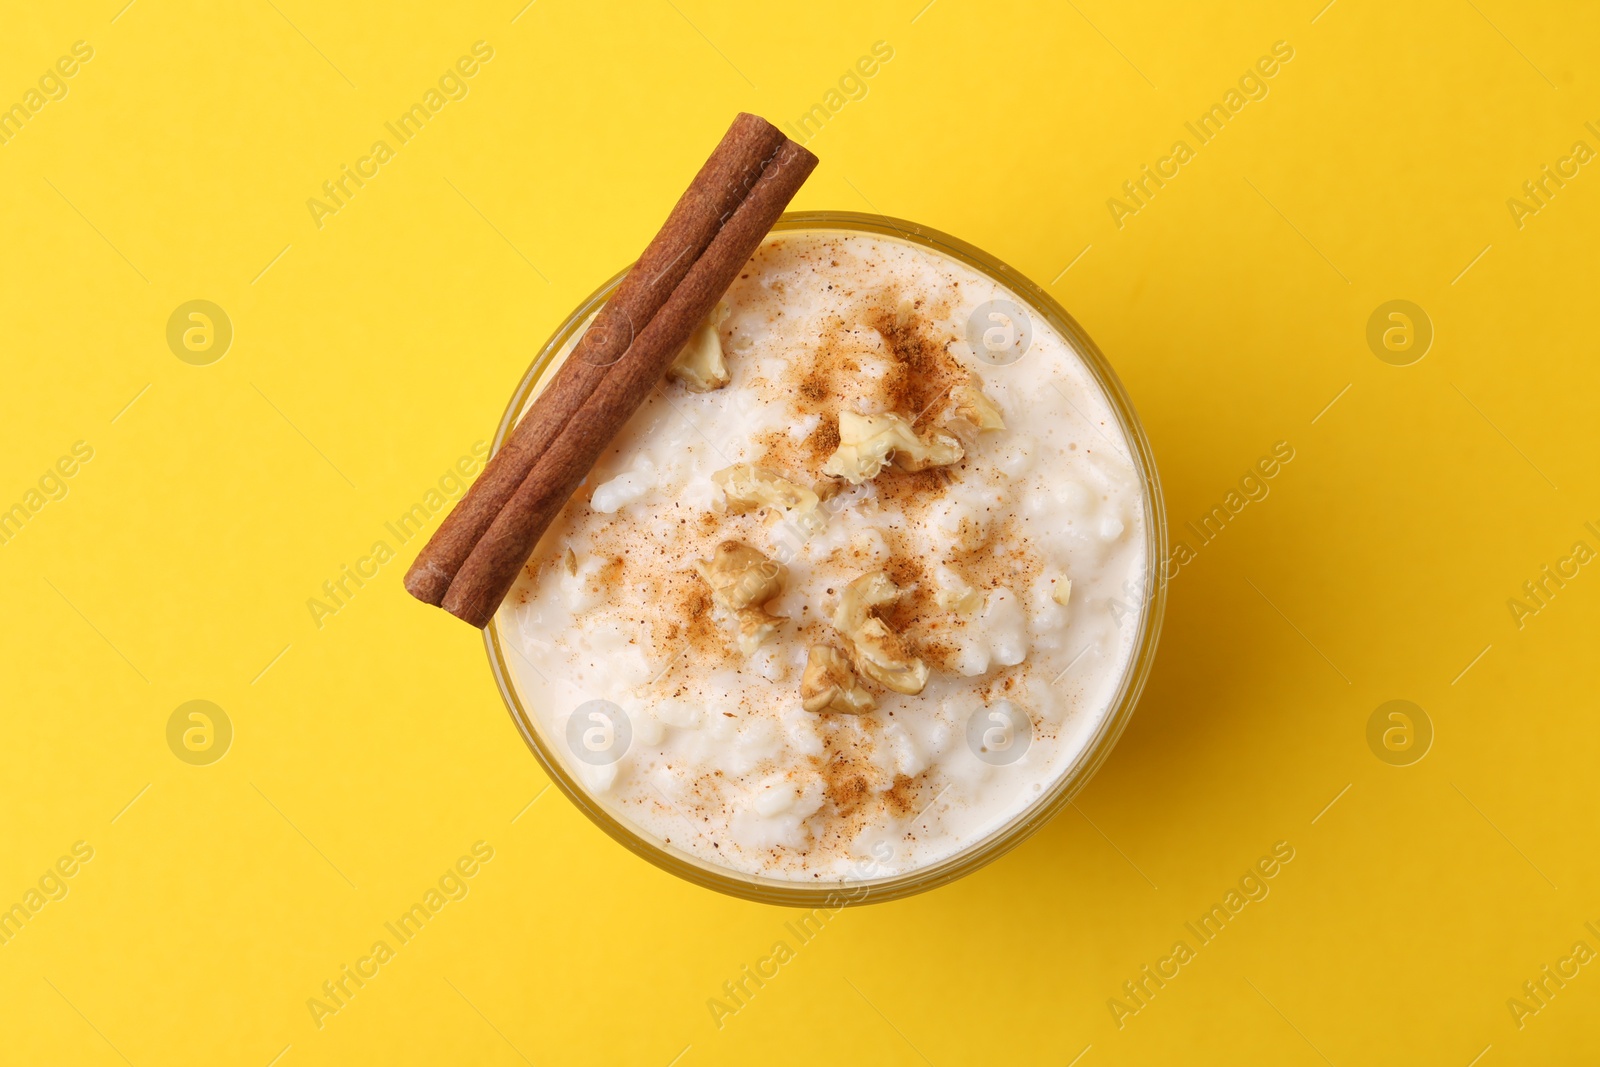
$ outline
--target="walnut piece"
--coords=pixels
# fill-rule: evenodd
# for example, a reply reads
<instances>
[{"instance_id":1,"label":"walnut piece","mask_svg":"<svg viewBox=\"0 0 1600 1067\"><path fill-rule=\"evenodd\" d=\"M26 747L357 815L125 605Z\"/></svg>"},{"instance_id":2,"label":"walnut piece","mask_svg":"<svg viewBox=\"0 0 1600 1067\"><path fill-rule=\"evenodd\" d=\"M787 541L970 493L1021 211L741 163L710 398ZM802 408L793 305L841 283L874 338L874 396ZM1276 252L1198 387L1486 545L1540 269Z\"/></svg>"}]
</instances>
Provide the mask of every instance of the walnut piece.
<instances>
[{"instance_id":1,"label":"walnut piece","mask_svg":"<svg viewBox=\"0 0 1600 1067\"><path fill-rule=\"evenodd\" d=\"M824 645L811 645L800 687L803 708L809 712L831 711L848 714L858 714L871 709L877 704L872 694L860 685L847 657L835 648Z\"/></svg>"},{"instance_id":2,"label":"walnut piece","mask_svg":"<svg viewBox=\"0 0 1600 1067\"><path fill-rule=\"evenodd\" d=\"M781 619L770 615L762 607L750 607L737 611L737 629L736 644L742 654L748 657L754 654L766 640L774 634Z\"/></svg>"},{"instance_id":3,"label":"walnut piece","mask_svg":"<svg viewBox=\"0 0 1600 1067\"><path fill-rule=\"evenodd\" d=\"M951 394L954 406L949 422L952 428L969 432L974 434L1005 429L1004 418L997 404L983 391L981 380L973 374L967 383L954 389Z\"/></svg>"},{"instance_id":4,"label":"walnut piece","mask_svg":"<svg viewBox=\"0 0 1600 1067\"><path fill-rule=\"evenodd\" d=\"M736 540L728 540L719 544L712 561L696 560L695 570L711 589L717 603L732 612L764 604L781 593L787 574L785 566L770 559L754 547Z\"/></svg>"},{"instance_id":5,"label":"walnut piece","mask_svg":"<svg viewBox=\"0 0 1600 1067\"><path fill-rule=\"evenodd\" d=\"M976 611L983 606L983 595L970 586L958 575L946 568L939 568L934 599L939 608L965 614Z\"/></svg>"},{"instance_id":6,"label":"walnut piece","mask_svg":"<svg viewBox=\"0 0 1600 1067\"><path fill-rule=\"evenodd\" d=\"M727 313L727 305L719 303L705 322L698 327L674 359L667 372L668 377L679 380L692 392L707 392L722 388L731 382L731 376L724 361L718 325Z\"/></svg>"},{"instance_id":7,"label":"walnut piece","mask_svg":"<svg viewBox=\"0 0 1600 1067\"><path fill-rule=\"evenodd\" d=\"M909 695L920 694L928 681L929 669L921 659L910 655L901 638L887 627L880 618L872 617L853 636L857 663L864 675L897 692Z\"/></svg>"},{"instance_id":8,"label":"walnut piece","mask_svg":"<svg viewBox=\"0 0 1600 1067\"><path fill-rule=\"evenodd\" d=\"M841 409L838 428L840 444L822 468L825 474L846 479L852 484L859 484L877 476L891 457L900 469L916 472L930 467L949 465L960 460L965 454L959 442L947 434L933 430L927 437L918 437L909 419L897 414L862 415Z\"/></svg>"},{"instance_id":9,"label":"walnut piece","mask_svg":"<svg viewBox=\"0 0 1600 1067\"><path fill-rule=\"evenodd\" d=\"M938 606L944 609L966 614L976 611L982 606L982 596L976 590L969 588L962 590L941 589L936 594L935 599Z\"/></svg>"},{"instance_id":10,"label":"walnut piece","mask_svg":"<svg viewBox=\"0 0 1600 1067\"><path fill-rule=\"evenodd\" d=\"M711 589L717 605L735 614L737 621L737 647L746 656L752 655L775 631L780 620L765 611L764 605L782 592L787 575L786 568L749 545L735 540L720 543L711 561L696 560L695 570Z\"/></svg>"},{"instance_id":11,"label":"walnut piece","mask_svg":"<svg viewBox=\"0 0 1600 1067\"><path fill-rule=\"evenodd\" d=\"M728 467L713 474L712 479L723 491L728 511L734 514L741 514L767 505L786 511L797 510L805 512L815 509L819 503L818 493L796 484L769 469L745 463Z\"/></svg>"},{"instance_id":12,"label":"walnut piece","mask_svg":"<svg viewBox=\"0 0 1600 1067\"><path fill-rule=\"evenodd\" d=\"M902 591L881 569L858 577L846 587L832 618L833 626L850 642L856 667L862 674L894 691L909 695L919 694L927 683L929 672L927 665L908 651L902 638L873 613L876 609L894 603Z\"/></svg>"},{"instance_id":13,"label":"walnut piece","mask_svg":"<svg viewBox=\"0 0 1600 1067\"><path fill-rule=\"evenodd\" d=\"M861 575L846 586L833 615L832 622L835 628L847 636L859 629L875 609L892 604L897 600L901 590L884 571L878 570Z\"/></svg>"}]
</instances>

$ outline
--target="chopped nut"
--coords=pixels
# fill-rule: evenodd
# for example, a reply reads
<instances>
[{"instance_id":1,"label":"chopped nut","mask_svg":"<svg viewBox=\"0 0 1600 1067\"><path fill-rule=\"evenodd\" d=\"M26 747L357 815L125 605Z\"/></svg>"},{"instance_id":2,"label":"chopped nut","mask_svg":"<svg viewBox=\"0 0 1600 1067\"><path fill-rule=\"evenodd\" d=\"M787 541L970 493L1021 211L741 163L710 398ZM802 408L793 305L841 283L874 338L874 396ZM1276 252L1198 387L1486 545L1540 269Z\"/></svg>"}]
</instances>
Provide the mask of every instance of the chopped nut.
<instances>
[{"instance_id":1,"label":"chopped nut","mask_svg":"<svg viewBox=\"0 0 1600 1067\"><path fill-rule=\"evenodd\" d=\"M1001 412L996 403L983 391L981 380L974 374L967 384L956 387L951 393L954 409L949 421L952 428L978 433L1005 429L1005 423Z\"/></svg>"},{"instance_id":2,"label":"chopped nut","mask_svg":"<svg viewBox=\"0 0 1600 1067\"><path fill-rule=\"evenodd\" d=\"M689 390L696 392L708 392L724 387L732 380L723 356L718 325L727 313L727 305L719 303L705 322L698 327L674 359L667 372L669 377L682 381Z\"/></svg>"},{"instance_id":3,"label":"chopped nut","mask_svg":"<svg viewBox=\"0 0 1600 1067\"><path fill-rule=\"evenodd\" d=\"M949 584L940 583L935 593L935 603L941 608L962 613L972 613L983 606L983 596L978 591L962 582L952 574Z\"/></svg>"},{"instance_id":4,"label":"chopped nut","mask_svg":"<svg viewBox=\"0 0 1600 1067\"><path fill-rule=\"evenodd\" d=\"M881 570L860 576L846 587L833 617L833 625L851 644L857 669L864 675L897 692L915 696L925 687L929 673L926 663L909 653L902 639L871 612L896 601L902 590Z\"/></svg>"},{"instance_id":5,"label":"chopped nut","mask_svg":"<svg viewBox=\"0 0 1600 1067\"><path fill-rule=\"evenodd\" d=\"M733 611L764 604L781 593L787 574L785 566L770 559L758 550L742 542L731 540L720 543L712 561L696 560L695 570L712 590L714 598L724 608Z\"/></svg>"},{"instance_id":6,"label":"chopped nut","mask_svg":"<svg viewBox=\"0 0 1600 1067\"><path fill-rule=\"evenodd\" d=\"M577 560L573 550L570 546L565 549L563 557L563 562L565 569L570 576L576 576L578 571Z\"/></svg>"},{"instance_id":7,"label":"chopped nut","mask_svg":"<svg viewBox=\"0 0 1600 1067\"><path fill-rule=\"evenodd\" d=\"M846 656L833 647L824 645L811 645L808 650L808 657L800 688L803 709L810 712L831 711L848 714L857 714L871 709L877 704L872 694L860 685Z\"/></svg>"},{"instance_id":8,"label":"chopped nut","mask_svg":"<svg viewBox=\"0 0 1600 1067\"><path fill-rule=\"evenodd\" d=\"M962 591L939 590L935 597L937 605L943 608L965 614L969 614L979 609L983 602L982 596L976 590L969 588Z\"/></svg>"},{"instance_id":9,"label":"chopped nut","mask_svg":"<svg viewBox=\"0 0 1600 1067\"><path fill-rule=\"evenodd\" d=\"M1052 592L1052 599L1061 606L1068 606L1072 585L1070 578L1061 578L1055 582Z\"/></svg>"},{"instance_id":10,"label":"chopped nut","mask_svg":"<svg viewBox=\"0 0 1600 1067\"><path fill-rule=\"evenodd\" d=\"M910 695L920 694L928 681L929 669L921 659L910 655L899 635L888 629L881 619L874 617L868 619L853 637L857 663L863 674L897 692Z\"/></svg>"},{"instance_id":11,"label":"chopped nut","mask_svg":"<svg viewBox=\"0 0 1600 1067\"><path fill-rule=\"evenodd\" d=\"M750 607L737 611L737 645L741 653L748 657L754 654L765 641L775 633L780 619L770 615L761 607Z\"/></svg>"},{"instance_id":12,"label":"chopped nut","mask_svg":"<svg viewBox=\"0 0 1600 1067\"><path fill-rule=\"evenodd\" d=\"M846 586L832 618L834 627L848 636L862 625L874 609L894 603L900 595L900 589L885 572L880 570L861 575Z\"/></svg>"},{"instance_id":13,"label":"chopped nut","mask_svg":"<svg viewBox=\"0 0 1600 1067\"><path fill-rule=\"evenodd\" d=\"M749 464L737 464L714 473L711 478L722 489L729 512L736 514L747 512L768 505L787 511L791 510L810 511L818 505L819 499L815 492L792 482L771 470Z\"/></svg>"},{"instance_id":14,"label":"chopped nut","mask_svg":"<svg viewBox=\"0 0 1600 1067\"><path fill-rule=\"evenodd\" d=\"M844 486L839 479L831 477L824 477L812 485L812 490L818 498L819 502L825 502L833 497L843 490Z\"/></svg>"},{"instance_id":15,"label":"chopped nut","mask_svg":"<svg viewBox=\"0 0 1600 1067\"><path fill-rule=\"evenodd\" d=\"M839 445L823 467L824 474L845 479L852 484L859 484L877 476L891 457L902 470L913 471L956 463L965 453L959 442L949 435L935 431L924 438L917 435L910 420L897 414L862 415L843 409L839 416Z\"/></svg>"},{"instance_id":16,"label":"chopped nut","mask_svg":"<svg viewBox=\"0 0 1600 1067\"><path fill-rule=\"evenodd\" d=\"M762 606L781 593L787 574L786 568L752 547L739 541L730 540L720 543L712 561L697 560L694 568L711 589L716 603L737 616L736 645L744 655L750 656L775 632L780 619L767 613Z\"/></svg>"}]
</instances>

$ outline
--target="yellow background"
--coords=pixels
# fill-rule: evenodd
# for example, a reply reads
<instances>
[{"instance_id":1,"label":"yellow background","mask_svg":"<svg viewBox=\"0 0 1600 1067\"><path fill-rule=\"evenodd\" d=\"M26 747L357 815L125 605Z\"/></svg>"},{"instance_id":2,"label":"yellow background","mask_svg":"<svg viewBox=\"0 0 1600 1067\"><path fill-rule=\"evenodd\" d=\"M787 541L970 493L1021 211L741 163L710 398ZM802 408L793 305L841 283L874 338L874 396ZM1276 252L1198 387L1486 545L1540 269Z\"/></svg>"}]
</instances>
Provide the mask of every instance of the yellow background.
<instances>
[{"instance_id":1,"label":"yellow background","mask_svg":"<svg viewBox=\"0 0 1600 1067\"><path fill-rule=\"evenodd\" d=\"M775 6L678 0L604 6L559 0L345 5L289 0L10 3L0 38L0 103L17 100L80 38L95 55L0 153L6 224L1 269L0 507L16 502L79 439L95 454L0 552L4 722L0 904L10 904L80 839L95 855L0 953L4 1060L20 1063L754 1063L1214 1063L1578 1063L1600 1013L1600 966L1589 964L1519 1029L1506 1003L1600 924L1595 702L1600 576L1585 568L1519 629L1506 602L1600 523L1593 284L1600 184L1592 162L1519 230L1505 202L1600 124L1599 19L1586 5L1464 0L1042 5L913 0ZM737 109L793 122L880 40L895 54L809 144L823 161L795 204L902 215L973 241L1048 287L1095 337L1122 376L1154 443L1176 537L1281 440L1296 458L1175 580L1152 684L1120 745L1075 806L1002 862L927 896L840 914L720 1030L706 1001L772 947L794 915L678 883L615 845L547 785L496 695L478 635L400 588L416 540L318 629L305 604L491 431L533 351L577 301L636 254ZM1106 1004L1278 840L1296 849L1270 889L1119 1030ZM469 86L320 230L305 204L480 39L495 50ZM319 1030L305 1004L480 839L495 853L453 902ZM1117 229L1105 204L1281 39L1295 57L1146 207ZM197 297L223 306L235 327L231 351L209 367L181 363L164 340L171 311ZM1370 313L1397 297L1424 307L1437 337L1416 365L1380 363L1364 339ZM1367 746L1367 718L1387 699L1415 701L1437 733L1420 763L1390 767ZM222 706L236 731L225 759L191 767L167 748L167 718L191 698Z\"/></svg>"}]
</instances>

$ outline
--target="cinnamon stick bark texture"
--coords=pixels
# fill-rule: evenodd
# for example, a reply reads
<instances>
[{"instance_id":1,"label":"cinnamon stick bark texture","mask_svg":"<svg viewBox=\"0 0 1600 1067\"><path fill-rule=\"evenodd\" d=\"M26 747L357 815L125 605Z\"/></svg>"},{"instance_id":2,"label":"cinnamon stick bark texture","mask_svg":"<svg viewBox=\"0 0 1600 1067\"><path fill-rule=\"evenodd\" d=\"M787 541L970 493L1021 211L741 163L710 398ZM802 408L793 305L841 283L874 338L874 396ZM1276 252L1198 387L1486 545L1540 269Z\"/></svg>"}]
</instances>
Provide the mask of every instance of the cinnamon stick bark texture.
<instances>
[{"instance_id":1,"label":"cinnamon stick bark texture","mask_svg":"<svg viewBox=\"0 0 1600 1067\"><path fill-rule=\"evenodd\" d=\"M486 626L510 589L537 542L626 421L658 385L669 363L731 284L817 163L816 157L796 143L786 140L752 189L669 298L533 466L526 477L463 563L442 602L444 609L479 628Z\"/></svg>"},{"instance_id":2,"label":"cinnamon stick bark texture","mask_svg":"<svg viewBox=\"0 0 1600 1067\"><path fill-rule=\"evenodd\" d=\"M550 383L414 561L405 578L406 589L423 602L439 605L464 561L560 431L667 300L746 196L786 139L780 131L758 116L741 113L675 206L668 219L602 309Z\"/></svg>"}]
</instances>

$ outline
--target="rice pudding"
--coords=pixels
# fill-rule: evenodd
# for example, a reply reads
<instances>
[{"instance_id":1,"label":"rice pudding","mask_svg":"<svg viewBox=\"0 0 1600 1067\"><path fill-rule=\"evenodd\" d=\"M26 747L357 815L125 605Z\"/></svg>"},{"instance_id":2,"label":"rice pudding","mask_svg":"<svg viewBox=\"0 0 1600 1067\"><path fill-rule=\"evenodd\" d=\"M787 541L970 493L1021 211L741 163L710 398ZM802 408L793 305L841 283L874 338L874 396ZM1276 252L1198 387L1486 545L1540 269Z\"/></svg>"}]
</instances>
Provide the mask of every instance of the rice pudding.
<instances>
[{"instance_id":1,"label":"rice pudding","mask_svg":"<svg viewBox=\"0 0 1600 1067\"><path fill-rule=\"evenodd\" d=\"M1071 346L1016 295L963 263L918 244L866 233L824 229L774 231L540 542L496 619L508 671L547 748L598 803L644 836L736 873L798 882L901 875L942 861L993 835L1051 789L1097 732L1127 675L1141 622L1147 539L1141 473L1107 396Z\"/></svg>"}]
</instances>

